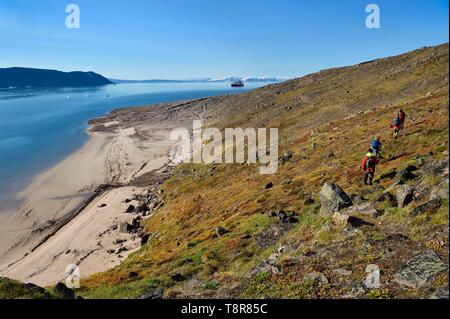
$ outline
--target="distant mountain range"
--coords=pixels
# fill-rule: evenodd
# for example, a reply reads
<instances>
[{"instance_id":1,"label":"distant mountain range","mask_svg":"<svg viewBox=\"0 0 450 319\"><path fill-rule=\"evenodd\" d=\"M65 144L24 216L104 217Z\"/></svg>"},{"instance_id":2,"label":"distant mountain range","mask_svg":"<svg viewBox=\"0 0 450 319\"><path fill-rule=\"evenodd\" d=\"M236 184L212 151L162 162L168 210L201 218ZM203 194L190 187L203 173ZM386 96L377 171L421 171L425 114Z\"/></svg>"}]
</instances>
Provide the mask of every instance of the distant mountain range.
<instances>
[{"instance_id":1,"label":"distant mountain range","mask_svg":"<svg viewBox=\"0 0 450 319\"><path fill-rule=\"evenodd\" d=\"M29 68L13 67L11 68L0 68L0 88L16 88L39 87L87 87L114 84L112 82L101 75L93 72L82 72L78 71L74 72L64 72L53 70L37 69Z\"/></svg>"},{"instance_id":2,"label":"distant mountain range","mask_svg":"<svg viewBox=\"0 0 450 319\"><path fill-rule=\"evenodd\" d=\"M209 82L213 83L242 81L245 82L268 82L266 83L282 82L288 79L283 77L238 77L208 78L175 80L167 79L132 80L108 79L101 75L94 72L83 72L79 71L71 72L65 72L54 70L16 67L10 68L0 68L0 88L16 88L39 87L86 87L106 85L110 84L133 83L179 83L194 82L205 83Z\"/></svg>"},{"instance_id":3,"label":"distant mountain range","mask_svg":"<svg viewBox=\"0 0 450 319\"><path fill-rule=\"evenodd\" d=\"M134 80L108 79L116 84L127 83L176 83L197 82L201 83L210 82L234 82L240 80L244 82L282 82L289 79L284 77L226 77L222 78L211 78L189 79L180 80L160 79L136 80Z\"/></svg>"}]
</instances>

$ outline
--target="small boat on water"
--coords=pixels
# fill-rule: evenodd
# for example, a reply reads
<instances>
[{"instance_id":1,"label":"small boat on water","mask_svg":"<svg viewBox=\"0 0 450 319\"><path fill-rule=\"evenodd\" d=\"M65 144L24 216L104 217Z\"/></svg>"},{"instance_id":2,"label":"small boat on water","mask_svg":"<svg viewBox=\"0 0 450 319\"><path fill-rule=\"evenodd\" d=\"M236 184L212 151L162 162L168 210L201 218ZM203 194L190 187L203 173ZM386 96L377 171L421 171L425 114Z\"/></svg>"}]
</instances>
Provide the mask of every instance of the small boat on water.
<instances>
[{"instance_id":1,"label":"small boat on water","mask_svg":"<svg viewBox=\"0 0 450 319\"><path fill-rule=\"evenodd\" d=\"M244 85L244 84L240 79L239 81L233 82L231 84L232 87L243 87Z\"/></svg>"}]
</instances>

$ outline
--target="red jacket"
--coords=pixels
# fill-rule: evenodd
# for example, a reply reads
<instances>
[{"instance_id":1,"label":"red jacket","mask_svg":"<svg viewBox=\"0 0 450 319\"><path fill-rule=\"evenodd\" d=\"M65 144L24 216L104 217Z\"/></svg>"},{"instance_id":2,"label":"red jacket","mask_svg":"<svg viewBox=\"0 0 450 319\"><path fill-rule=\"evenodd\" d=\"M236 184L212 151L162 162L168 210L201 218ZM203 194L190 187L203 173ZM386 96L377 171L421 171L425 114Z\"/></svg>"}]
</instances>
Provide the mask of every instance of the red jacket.
<instances>
[{"instance_id":1,"label":"red jacket","mask_svg":"<svg viewBox=\"0 0 450 319\"><path fill-rule=\"evenodd\" d=\"M361 165L363 171L368 172L368 173L373 172L373 168L366 167L367 162L369 158L367 155L366 155L363 160L362 165L362 167ZM378 158L375 156L373 156L374 164L375 165L377 165L379 162Z\"/></svg>"}]
</instances>

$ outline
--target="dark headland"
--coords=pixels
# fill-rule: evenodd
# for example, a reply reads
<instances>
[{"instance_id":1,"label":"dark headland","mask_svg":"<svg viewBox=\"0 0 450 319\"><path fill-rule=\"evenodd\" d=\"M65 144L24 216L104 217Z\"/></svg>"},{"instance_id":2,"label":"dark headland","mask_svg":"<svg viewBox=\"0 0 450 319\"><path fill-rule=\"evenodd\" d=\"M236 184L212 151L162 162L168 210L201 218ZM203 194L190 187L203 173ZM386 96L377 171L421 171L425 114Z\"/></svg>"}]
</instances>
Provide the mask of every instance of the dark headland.
<instances>
[{"instance_id":1,"label":"dark headland","mask_svg":"<svg viewBox=\"0 0 450 319\"><path fill-rule=\"evenodd\" d=\"M38 87L86 87L113 84L112 82L101 75L94 72L83 72L79 71L71 72L63 72L55 70L38 69L30 68L13 67L11 68L0 68L0 88L15 88Z\"/></svg>"}]
</instances>

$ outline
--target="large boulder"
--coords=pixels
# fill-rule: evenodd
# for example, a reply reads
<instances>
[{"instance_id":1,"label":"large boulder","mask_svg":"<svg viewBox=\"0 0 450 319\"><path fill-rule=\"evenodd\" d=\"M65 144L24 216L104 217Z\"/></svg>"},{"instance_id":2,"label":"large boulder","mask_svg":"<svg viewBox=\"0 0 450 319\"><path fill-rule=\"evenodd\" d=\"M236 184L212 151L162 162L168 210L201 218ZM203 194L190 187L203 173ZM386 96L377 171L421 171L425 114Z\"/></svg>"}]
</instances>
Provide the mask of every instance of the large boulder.
<instances>
[{"instance_id":1,"label":"large boulder","mask_svg":"<svg viewBox=\"0 0 450 319\"><path fill-rule=\"evenodd\" d=\"M414 189L411 185L405 184L401 185L398 185L395 187L396 191L396 199L399 207L403 208L413 201L413 195Z\"/></svg>"},{"instance_id":2,"label":"large boulder","mask_svg":"<svg viewBox=\"0 0 450 319\"><path fill-rule=\"evenodd\" d=\"M320 197L321 206L320 211L321 214L333 214L345 208L349 207L353 205L352 201L346 193L336 184L327 182L324 185L319 193Z\"/></svg>"},{"instance_id":3,"label":"large boulder","mask_svg":"<svg viewBox=\"0 0 450 319\"><path fill-rule=\"evenodd\" d=\"M59 297L65 299L75 299L75 294L72 289L68 288L65 284L61 283L58 283L54 288L54 293Z\"/></svg>"},{"instance_id":4,"label":"large boulder","mask_svg":"<svg viewBox=\"0 0 450 319\"><path fill-rule=\"evenodd\" d=\"M394 275L394 281L399 284L415 289L424 287L428 285L435 275L447 270L447 267L438 255L434 251L430 250L427 250L407 261L406 265L399 271Z\"/></svg>"}]
</instances>

